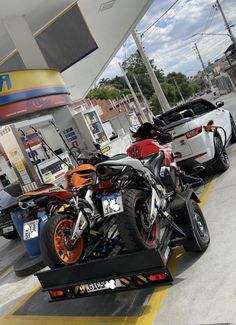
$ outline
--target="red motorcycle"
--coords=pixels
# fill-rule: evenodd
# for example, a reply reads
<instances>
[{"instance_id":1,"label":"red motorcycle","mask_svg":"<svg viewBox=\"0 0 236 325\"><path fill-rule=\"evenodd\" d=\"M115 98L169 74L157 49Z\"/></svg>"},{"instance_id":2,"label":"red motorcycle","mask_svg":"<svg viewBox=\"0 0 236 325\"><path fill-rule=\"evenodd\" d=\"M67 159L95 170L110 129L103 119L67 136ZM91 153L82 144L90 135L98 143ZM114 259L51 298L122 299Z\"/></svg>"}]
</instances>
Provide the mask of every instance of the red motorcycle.
<instances>
[{"instance_id":1,"label":"red motorcycle","mask_svg":"<svg viewBox=\"0 0 236 325\"><path fill-rule=\"evenodd\" d=\"M153 162L152 167L154 174L160 176L164 184L168 187L172 184L176 184L177 174L177 168L172 151L171 144L172 138L170 134L161 130L161 129L150 123L143 123L137 130L132 128L129 130L132 132L132 136L137 140L127 149L127 154L134 159L138 159L142 161L149 160L149 162ZM155 165L156 160L157 156L159 163ZM179 186L179 182L177 182L178 187ZM162 159L159 158L162 157Z\"/></svg>"},{"instance_id":2,"label":"red motorcycle","mask_svg":"<svg viewBox=\"0 0 236 325\"><path fill-rule=\"evenodd\" d=\"M108 180L111 184L111 192L102 197L103 212L106 217L111 215L115 216L118 227L119 234L127 250L132 251L159 247L163 256L167 257L174 243L183 244L186 250L199 251L203 251L207 249L210 239L206 222L198 204L199 200L187 184L183 182L183 177L188 177L177 170L170 144L171 136L162 132L150 123L144 123L137 131L133 132L134 137L138 140L127 149L128 156L118 159L113 159L97 164L97 175L101 183ZM157 140L162 139L162 144Z\"/></svg>"},{"instance_id":3,"label":"red motorcycle","mask_svg":"<svg viewBox=\"0 0 236 325\"><path fill-rule=\"evenodd\" d=\"M186 174L181 170L177 167L174 156L172 152L172 137L170 133L164 131L159 127L154 124L148 123L143 123L138 129L130 128L132 135L136 140L127 150L128 155L133 158L141 160L151 156L158 155L163 155L164 158L160 169L155 171L163 178L163 182L165 183L165 175L172 174L172 176L177 175L179 181L178 183L183 191L187 186L194 186L202 184L202 179L198 177L194 177Z\"/></svg>"}]
</instances>

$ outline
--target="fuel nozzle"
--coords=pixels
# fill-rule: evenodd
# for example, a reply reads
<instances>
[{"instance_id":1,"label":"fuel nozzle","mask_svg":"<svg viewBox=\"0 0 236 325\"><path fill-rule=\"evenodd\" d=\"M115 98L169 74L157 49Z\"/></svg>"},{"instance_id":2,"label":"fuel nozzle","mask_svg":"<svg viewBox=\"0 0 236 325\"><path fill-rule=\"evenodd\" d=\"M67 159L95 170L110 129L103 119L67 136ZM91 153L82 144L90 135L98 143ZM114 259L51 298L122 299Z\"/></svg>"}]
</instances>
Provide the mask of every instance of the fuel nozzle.
<instances>
[{"instance_id":1,"label":"fuel nozzle","mask_svg":"<svg viewBox=\"0 0 236 325\"><path fill-rule=\"evenodd\" d=\"M214 122L215 121L211 120L207 123L208 124L204 126L205 131L208 132L213 132L219 127L215 125L214 126Z\"/></svg>"}]
</instances>

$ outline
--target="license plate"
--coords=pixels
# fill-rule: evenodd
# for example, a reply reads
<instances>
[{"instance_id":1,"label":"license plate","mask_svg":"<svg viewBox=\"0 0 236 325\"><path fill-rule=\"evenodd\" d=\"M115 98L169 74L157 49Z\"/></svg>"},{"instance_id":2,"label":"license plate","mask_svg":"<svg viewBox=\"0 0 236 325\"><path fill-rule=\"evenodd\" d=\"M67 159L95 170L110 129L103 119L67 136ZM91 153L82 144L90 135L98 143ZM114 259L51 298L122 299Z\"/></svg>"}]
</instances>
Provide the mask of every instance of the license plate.
<instances>
[{"instance_id":1,"label":"license plate","mask_svg":"<svg viewBox=\"0 0 236 325\"><path fill-rule=\"evenodd\" d=\"M9 226L5 228L3 228L3 234L6 234L13 231L14 229L14 227L13 226Z\"/></svg>"},{"instance_id":2,"label":"license plate","mask_svg":"<svg viewBox=\"0 0 236 325\"><path fill-rule=\"evenodd\" d=\"M102 204L103 208L104 216L107 216L123 212L124 210L123 206L122 195L119 193L115 193L111 194L102 198Z\"/></svg>"},{"instance_id":3,"label":"license plate","mask_svg":"<svg viewBox=\"0 0 236 325\"><path fill-rule=\"evenodd\" d=\"M38 228L39 220L34 220L26 223L24 223L23 230L23 236L24 240L28 240L33 239L37 237L38 237Z\"/></svg>"},{"instance_id":4,"label":"license plate","mask_svg":"<svg viewBox=\"0 0 236 325\"><path fill-rule=\"evenodd\" d=\"M115 279L115 280L104 281L93 283L87 284L87 292L92 292L104 290L115 289L119 287L122 287L122 285L119 279Z\"/></svg>"}]
</instances>

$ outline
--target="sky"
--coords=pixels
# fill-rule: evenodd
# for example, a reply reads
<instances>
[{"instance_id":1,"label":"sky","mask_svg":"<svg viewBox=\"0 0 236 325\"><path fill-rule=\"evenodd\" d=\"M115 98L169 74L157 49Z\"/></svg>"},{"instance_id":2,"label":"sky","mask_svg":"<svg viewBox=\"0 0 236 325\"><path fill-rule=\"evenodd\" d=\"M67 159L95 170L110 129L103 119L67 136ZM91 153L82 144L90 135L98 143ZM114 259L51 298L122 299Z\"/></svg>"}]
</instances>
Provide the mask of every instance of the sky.
<instances>
[{"instance_id":1,"label":"sky","mask_svg":"<svg viewBox=\"0 0 236 325\"><path fill-rule=\"evenodd\" d=\"M189 76L193 76L201 69L201 65L192 47L196 41L204 62L205 63L221 57L223 53L230 44L230 39L227 35L221 36L217 35L205 36L198 35L191 37L194 34L203 32L210 33L227 33L221 14L213 8L214 0L179 0L176 5L172 8L164 18L160 20L157 24L144 34L142 41L145 51L149 58L154 60L158 69L163 69L165 74L173 71L177 72L181 72ZM138 49L130 36L118 52L100 78L112 78L118 75L122 75L118 63L123 61ZM138 25L136 30L140 35L167 9L176 1L173 0L155 0L147 12ZM220 0L222 7L229 22L236 25L236 0ZM236 26L231 29L236 37Z\"/></svg>"}]
</instances>

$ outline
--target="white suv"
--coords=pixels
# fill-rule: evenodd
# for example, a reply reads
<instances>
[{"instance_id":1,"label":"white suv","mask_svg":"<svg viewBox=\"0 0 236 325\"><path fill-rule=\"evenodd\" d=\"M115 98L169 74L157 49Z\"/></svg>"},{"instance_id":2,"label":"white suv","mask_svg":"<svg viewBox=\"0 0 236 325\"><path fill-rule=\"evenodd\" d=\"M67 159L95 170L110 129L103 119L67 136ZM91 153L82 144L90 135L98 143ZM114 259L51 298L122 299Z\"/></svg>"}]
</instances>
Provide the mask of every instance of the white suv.
<instances>
[{"instance_id":1,"label":"white suv","mask_svg":"<svg viewBox=\"0 0 236 325\"><path fill-rule=\"evenodd\" d=\"M229 167L229 160L225 148L228 143L236 142L236 126L232 116L229 111L223 109L224 102L217 102L216 106L207 100L199 99L194 101L173 109L159 116L158 117L162 127L167 131L172 134L173 140L173 151L179 166L186 170L192 170L199 172L210 166L211 166L217 171L221 172L227 170ZM215 132L206 132L204 126L210 123L222 127L216 129Z\"/></svg>"}]
</instances>

